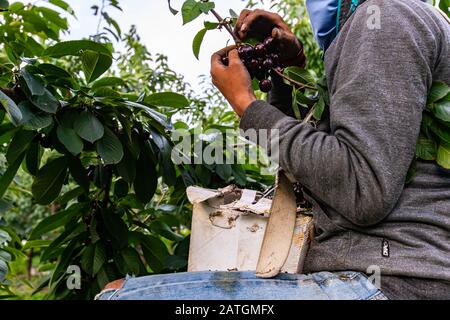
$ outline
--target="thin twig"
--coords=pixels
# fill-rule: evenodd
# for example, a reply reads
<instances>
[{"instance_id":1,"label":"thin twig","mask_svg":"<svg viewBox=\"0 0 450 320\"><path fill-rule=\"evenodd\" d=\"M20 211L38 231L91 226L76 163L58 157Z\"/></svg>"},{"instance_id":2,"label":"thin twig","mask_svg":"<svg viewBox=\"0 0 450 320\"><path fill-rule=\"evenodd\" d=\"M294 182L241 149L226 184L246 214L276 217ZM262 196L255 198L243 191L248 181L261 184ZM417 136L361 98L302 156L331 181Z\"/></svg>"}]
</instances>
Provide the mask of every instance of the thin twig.
<instances>
[{"instance_id":1,"label":"thin twig","mask_svg":"<svg viewBox=\"0 0 450 320\"><path fill-rule=\"evenodd\" d=\"M315 107L312 107L311 109L306 116L302 122L302 123L306 123L310 122L312 117L313 117L315 111Z\"/></svg>"},{"instance_id":2,"label":"thin twig","mask_svg":"<svg viewBox=\"0 0 450 320\"><path fill-rule=\"evenodd\" d=\"M220 24L224 26L227 31L228 31L233 38L236 44L240 44L241 42L241 40L236 36L228 23L226 23L224 19L218 14L216 10L212 9L211 12L216 18Z\"/></svg>"},{"instance_id":3,"label":"thin twig","mask_svg":"<svg viewBox=\"0 0 450 320\"><path fill-rule=\"evenodd\" d=\"M100 10L99 18L97 28L97 36L100 32L100 29L103 18L103 11L105 7L105 0L102 0L102 2Z\"/></svg>"}]
</instances>

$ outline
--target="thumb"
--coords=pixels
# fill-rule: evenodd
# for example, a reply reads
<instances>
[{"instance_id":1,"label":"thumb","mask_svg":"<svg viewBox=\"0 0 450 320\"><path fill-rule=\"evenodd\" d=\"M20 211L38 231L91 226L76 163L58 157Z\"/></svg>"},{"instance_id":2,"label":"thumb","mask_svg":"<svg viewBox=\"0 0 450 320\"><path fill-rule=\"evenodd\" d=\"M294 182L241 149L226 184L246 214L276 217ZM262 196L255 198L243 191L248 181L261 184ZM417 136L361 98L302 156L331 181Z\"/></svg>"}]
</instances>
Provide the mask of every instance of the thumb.
<instances>
[{"instance_id":1,"label":"thumb","mask_svg":"<svg viewBox=\"0 0 450 320\"><path fill-rule=\"evenodd\" d=\"M234 50L230 51L228 55L230 64L242 64L242 62L239 56L239 54L237 50L236 49L232 49Z\"/></svg>"},{"instance_id":2,"label":"thumb","mask_svg":"<svg viewBox=\"0 0 450 320\"><path fill-rule=\"evenodd\" d=\"M282 40L282 39L284 36L284 32L278 28L274 27L276 28L273 28L272 33L272 38L276 39L277 40Z\"/></svg>"}]
</instances>

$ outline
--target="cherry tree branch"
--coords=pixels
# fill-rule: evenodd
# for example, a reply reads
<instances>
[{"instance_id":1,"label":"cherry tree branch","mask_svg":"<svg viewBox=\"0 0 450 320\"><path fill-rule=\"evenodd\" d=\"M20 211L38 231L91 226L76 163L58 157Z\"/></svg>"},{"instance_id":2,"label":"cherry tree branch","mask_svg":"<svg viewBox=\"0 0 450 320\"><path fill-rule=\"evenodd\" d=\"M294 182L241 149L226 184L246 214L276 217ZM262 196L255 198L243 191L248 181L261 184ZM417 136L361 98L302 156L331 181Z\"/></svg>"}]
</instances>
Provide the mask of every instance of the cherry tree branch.
<instances>
[{"instance_id":1,"label":"cherry tree branch","mask_svg":"<svg viewBox=\"0 0 450 320\"><path fill-rule=\"evenodd\" d=\"M228 22L223 19L218 13L216 10L212 9L211 8L211 12L216 18L221 25L225 27L225 28L232 37L237 45L241 43L241 40L235 35Z\"/></svg>"}]
</instances>

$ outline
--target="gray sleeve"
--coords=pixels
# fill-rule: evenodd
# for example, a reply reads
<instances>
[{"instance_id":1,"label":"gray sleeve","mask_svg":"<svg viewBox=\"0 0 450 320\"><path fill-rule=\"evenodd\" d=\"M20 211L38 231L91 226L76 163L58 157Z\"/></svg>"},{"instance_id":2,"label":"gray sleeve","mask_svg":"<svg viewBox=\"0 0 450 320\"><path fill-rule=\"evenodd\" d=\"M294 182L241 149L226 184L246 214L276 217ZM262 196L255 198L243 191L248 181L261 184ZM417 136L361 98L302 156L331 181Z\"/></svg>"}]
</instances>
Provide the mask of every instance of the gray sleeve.
<instances>
[{"instance_id":1,"label":"gray sleeve","mask_svg":"<svg viewBox=\"0 0 450 320\"><path fill-rule=\"evenodd\" d=\"M278 129L280 137L280 165L306 187L317 200L324 203L355 224L361 226L370 226L383 220L394 208L403 190L407 173L414 155L427 93L432 81L431 61L437 49L437 41L425 23L417 18L413 12L404 12L402 6L382 8L382 29L368 30L366 10L358 10L350 22L350 28L338 39L332 57L326 61L334 66L330 91L331 100L330 115L331 134L320 132L308 124L302 124L263 101L256 101L247 109L240 123L241 129Z\"/></svg>"}]
</instances>

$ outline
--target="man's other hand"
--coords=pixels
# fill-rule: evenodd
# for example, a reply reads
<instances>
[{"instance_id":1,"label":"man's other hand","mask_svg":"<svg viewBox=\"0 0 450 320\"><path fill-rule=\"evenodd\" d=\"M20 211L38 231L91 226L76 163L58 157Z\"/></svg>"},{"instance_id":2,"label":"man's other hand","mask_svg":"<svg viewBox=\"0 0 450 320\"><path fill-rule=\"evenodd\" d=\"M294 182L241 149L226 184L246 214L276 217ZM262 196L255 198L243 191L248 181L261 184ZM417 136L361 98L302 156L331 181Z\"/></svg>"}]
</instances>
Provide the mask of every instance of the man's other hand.
<instances>
[{"instance_id":1,"label":"man's other hand","mask_svg":"<svg viewBox=\"0 0 450 320\"><path fill-rule=\"evenodd\" d=\"M250 10L244 9L241 13L237 21L234 32L242 41L251 38L255 38L261 41L270 36L274 38L278 47L278 51L280 54L280 58L282 63L285 67L292 66L304 67L306 62L303 50L303 45L297 38L290 28L278 14L258 9L254 10Z\"/></svg>"}]
</instances>

